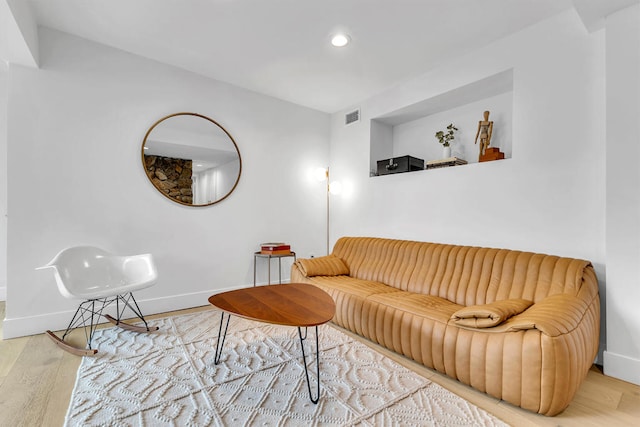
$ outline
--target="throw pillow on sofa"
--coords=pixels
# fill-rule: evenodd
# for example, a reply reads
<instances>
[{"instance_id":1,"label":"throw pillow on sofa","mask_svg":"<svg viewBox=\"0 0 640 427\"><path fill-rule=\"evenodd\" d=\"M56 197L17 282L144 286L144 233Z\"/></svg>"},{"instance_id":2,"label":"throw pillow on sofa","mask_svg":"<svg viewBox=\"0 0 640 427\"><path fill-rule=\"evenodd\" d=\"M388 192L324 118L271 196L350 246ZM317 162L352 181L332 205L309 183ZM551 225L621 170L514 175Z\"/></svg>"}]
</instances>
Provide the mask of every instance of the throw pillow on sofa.
<instances>
[{"instance_id":1,"label":"throw pillow on sofa","mask_svg":"<svg viewBox=\"0 0 640 427\"><path fill-rule=\"evenodd\" d=\"M521 313L533 304L532 301L521 299L500 300L489 304L469 306L461 309L454 313L451 317L455 324L461 326L477 328L487 328L499 325L511 317Z\"/></svg>"},{"instance_id":2,"label":"throw pillow on sofa","mask_svg":"<svg viewBox=\"0 0 640 427\"><path fill-rule=\"evenodd\" d=\"M339 258L333 255L330 255L321 257L308 259L301 259L295 262L306 277L321 276L328 276L349 275L349 269L341 258Z\"/></svg>"}]
</instances>

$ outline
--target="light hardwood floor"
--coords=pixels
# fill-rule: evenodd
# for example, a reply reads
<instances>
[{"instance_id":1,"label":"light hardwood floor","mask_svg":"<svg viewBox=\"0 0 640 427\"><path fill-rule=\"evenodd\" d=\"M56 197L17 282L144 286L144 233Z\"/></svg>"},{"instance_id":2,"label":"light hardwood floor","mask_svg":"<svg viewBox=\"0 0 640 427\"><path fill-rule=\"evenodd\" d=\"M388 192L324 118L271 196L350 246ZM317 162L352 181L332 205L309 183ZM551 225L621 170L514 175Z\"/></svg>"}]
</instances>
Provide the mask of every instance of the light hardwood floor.
<instances>
[{"instance_id":1,"label":"light hardwood floor","mask_svg":"<svg viewBox=\"0 0 640 427\"><path fill-rule=\"evenodd\" d=\"M0 427L62 426L81 358L62 351L43 334L27 337L0 341ZM563 413L555 417L544 417L518 408L470 388L456 381L343 330L403 365L439 384L487 411L513 426L563 426L589 427L640 426L640 387L603 375L597 367L592 368L574 400ZM150 316L149 319L212 309L207 306ZM4 317L5 305L0 301L0 339L2 335L1 321ZM84 335L79 333L71 338L76 343L83 343Z\"/></svg>"}]
</instances>

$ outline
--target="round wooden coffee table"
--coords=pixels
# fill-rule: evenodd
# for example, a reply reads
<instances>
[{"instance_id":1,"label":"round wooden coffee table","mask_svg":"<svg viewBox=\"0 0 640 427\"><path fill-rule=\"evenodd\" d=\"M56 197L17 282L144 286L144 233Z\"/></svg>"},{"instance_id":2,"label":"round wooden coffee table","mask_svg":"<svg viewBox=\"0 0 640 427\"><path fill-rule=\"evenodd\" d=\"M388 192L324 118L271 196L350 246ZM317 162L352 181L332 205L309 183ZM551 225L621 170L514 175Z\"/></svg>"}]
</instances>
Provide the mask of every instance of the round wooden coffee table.
<instances>
[{"instance_id":1,"label":"round wooden coffee table","mask_svg":"<svg viewBox=\"0 0 640 427\"><path fill-rule=\"evenodd\" d=\"M297 327L300 340L303 360L309 393L309 397L314 404L318 402L320 394L320 383L318 326L330 321L335 314L335 304L332 298L326 292L310 284L298 283L245 288L213 295L207 299L212 305L222 310L214 363L219 364L228 327L230 316L235 315L252 320L274 324ZM316 352L317 393L315 399L312 394L304 347L304 341L307 337L307 331L302 335L302 327L315 327ZM227 318L224 333L222 330L225 314Z\"/></svg>"}]
</instances>

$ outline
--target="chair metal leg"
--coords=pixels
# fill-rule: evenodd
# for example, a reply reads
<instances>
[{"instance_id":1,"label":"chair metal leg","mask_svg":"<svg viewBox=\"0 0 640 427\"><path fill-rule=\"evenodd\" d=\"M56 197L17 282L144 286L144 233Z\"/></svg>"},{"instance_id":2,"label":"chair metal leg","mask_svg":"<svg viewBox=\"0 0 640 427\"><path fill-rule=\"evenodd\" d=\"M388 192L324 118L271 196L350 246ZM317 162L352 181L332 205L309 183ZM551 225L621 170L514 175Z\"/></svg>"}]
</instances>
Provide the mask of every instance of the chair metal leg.
<instances>
[{"instance_id":1,"label":"chair metal leg","mask_svg":"<svg viewBox=\"0 0 640 427\"><path fill-rule=\"evenodd\" d=\"M81 320L77 317L80 313L82 306L82 304L80 304L77 309L74 315L68 325L62 338L63 341L66 337L71 331L72 330L76 328L76 319Z\"/></svg>"},{"instance_id":2,"label":"chair metal leg","mask_svg":"<svg viewBox=\"0 0 640 427\"><path fill-rule=\"evenodd\" d=\"M97 350L92 349L92 338L101 318L104 317L110 322L117 326L130 331L139 332L157 331L160 328L149 326L132 294L131 293L110 297L83 301L78 307L61 339L51 331L46 331L47 335L59 346L65 350L78 355L91 355L96 354ZM84 327L85 338L87 343L88 349L79 349L68 344L64 340L70 332L80 326ZM145 326L141 326L131 325L120 320L127 306L138 317L142 320ZM107 314L103 314L105 308L115 301L116 303L117 320ZM120 300L125 304L121 307Z\"/></svg>"},{"instance_id":3,"label":"chair metal leg","mask_svg":"<svg viewBox=\"0 0 640 427\"><path fill-rule=\"evenodd\" d=\"M117 318L115 319L109 315L103 315L107 320L113 324L126 330L137 332L143 332L156 331L159 329L157 326L149 327L147 322L142 313L132 293L118 295L114 298L116 302L116 308ZM145 327L132 325L121 320L124 311L127 307L139 318L143 321ZM120 302L122 301L124 305L121 309ZM132 301L133 305L129 302Z\"/></svg>"},{"instance_id":4,"label":"chair metal leg","mask_svg":"<svg viewBox=\"0 0 640 427\"><path fill-rule=\"evenodd\" d=\"M84 327L85 337L89 348L91 349L91 342L93 334L95 331L99 322L98 321L102 315L102 312L106 306L111 302L106 299L99 300L87 300L81 303L78 307L62 338L63 341L70 332L80 326ZM96 302L102 304L99 310L96 310Z\"/></svg>"},{"instance_id":5,"label":"chair metal leg","mask_svg":"<svg viewBox=\"0 0 640 427\"><path fill-rule=\"evenodd\" d=\"M317 404L319 400L320 394L320 381L319 358L319 351L318 326L315 326L316 342L316 364L317 386L316 397L314 398L312 394L309 374L306 360L306 356L304 346L304 342L307 337L307 328L305 328L305 334L304 339L302 335L301 327L298 327L298 330L301 346L303 361L310 399L312 403Z\"/></svg>"},{"instance_id":6,"label":"chair metal leg","mask_svg":"<svg viewBox=\"0 0 640 427\"><path fill-rule=\"evenodd\" d=\"M224 334L222 334L222 326L224 322L225 313L221 311L221 318L220 322L219 331L216 344L216 349L214 359L214 363L215 365L219 364L226 336L231 315L227 313L227 320L226 325L224 329Z\"/></svg>"},{"instance_id":7,"label":"chair metal leg","mask_svg":"<svg viewBox=\"0 0 640 427\"><path fill-rule=\"evenodd\" d=\"M113 301L106 298L95 300L87 300L80 303L61 339L51 331L46 331L46 334L61 348L73 354L84 356L88 356L96 354L98 350L92 349L92 340L94 332L96 331L99 320L105 307ZM71 331L81 326L83 327L88 349L83 349L77 348L67 343L65 339ZM96 304L99 304L99 309L96 309Z\"/></svg>"}]
</instances>

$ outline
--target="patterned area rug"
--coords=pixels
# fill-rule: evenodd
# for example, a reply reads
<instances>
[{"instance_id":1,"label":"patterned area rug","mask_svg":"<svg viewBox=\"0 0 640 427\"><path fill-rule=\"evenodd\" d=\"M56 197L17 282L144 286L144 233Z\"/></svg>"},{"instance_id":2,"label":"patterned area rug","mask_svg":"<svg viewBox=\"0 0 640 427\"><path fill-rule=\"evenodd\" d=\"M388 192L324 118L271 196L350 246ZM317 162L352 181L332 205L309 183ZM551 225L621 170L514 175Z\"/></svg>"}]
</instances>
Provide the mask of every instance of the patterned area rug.
<instances>
[{"instance_id":1,"label":"patterned area rug","mask_svg":"<svg viewBox=\"0 0 640 427\"><path fill-rule=\"evenodd\" d=\"M149 322L160 327L157 333L138 334L113 327L95 332L94 343L100 349L96 357L83 357L66 419L67 426L238 426L253 425L284 426L334 425L345 426L417 425L434 426L506 426L500 420L429 380L409 370L336 329L326 325L319 328L321 392L319 404L310 402L296 328L269 325L232 317L220 364L213 363L220 313L212 310ZM312 389L315 394L315 340L311 329L304 347L314 355L309 361L309 371L312 376Z\"/></svg>"}]
</instances>

